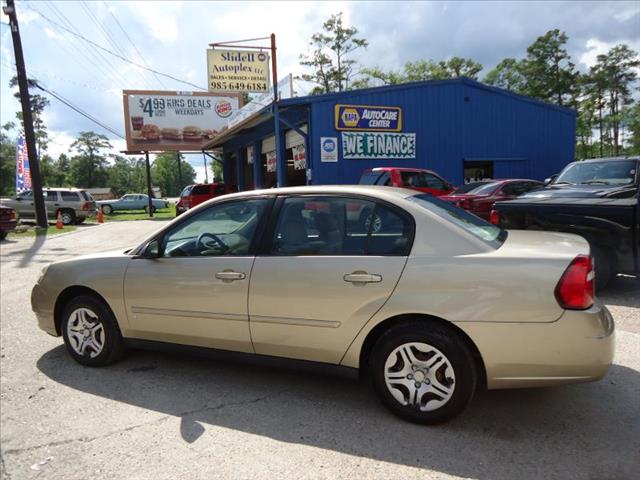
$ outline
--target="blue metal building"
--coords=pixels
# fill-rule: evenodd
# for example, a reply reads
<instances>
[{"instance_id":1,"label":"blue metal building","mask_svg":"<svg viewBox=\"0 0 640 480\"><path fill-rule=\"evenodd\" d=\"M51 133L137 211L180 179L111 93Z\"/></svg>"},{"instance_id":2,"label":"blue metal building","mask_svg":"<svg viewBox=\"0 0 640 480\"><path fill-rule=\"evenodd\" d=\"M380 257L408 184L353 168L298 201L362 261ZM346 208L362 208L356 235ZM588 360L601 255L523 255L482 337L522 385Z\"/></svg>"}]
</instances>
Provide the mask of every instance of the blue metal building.
<instances>
[{"instance_id":1,"label":"blue metal building","mask_svg":"<svg viewBox=\"0 0 640 480\"><path fill-rule=\"evenodd\" d=\"M524 178L543 179L557 172L574 158L576 115L574 110L549 104L464 78L451 80L420 82L282 100L277 104L280 124L279 141L275 138L274 108L270 105L223 132L206 146L206 150L217 150L223 159L225 183L237 184L239 189L308 184L355 184L365 169L380 166L400 166L432 169L455 185L474 178Z\"/></svg>"}]
</instances>

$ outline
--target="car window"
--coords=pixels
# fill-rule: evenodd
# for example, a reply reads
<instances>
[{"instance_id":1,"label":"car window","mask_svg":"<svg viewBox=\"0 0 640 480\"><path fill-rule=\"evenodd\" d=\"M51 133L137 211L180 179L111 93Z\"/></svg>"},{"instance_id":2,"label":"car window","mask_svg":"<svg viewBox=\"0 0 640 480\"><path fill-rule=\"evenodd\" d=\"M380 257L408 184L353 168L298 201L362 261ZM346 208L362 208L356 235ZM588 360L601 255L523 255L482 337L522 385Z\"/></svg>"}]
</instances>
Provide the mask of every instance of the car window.
<instances>
[{"instance_id":1,"label":"car window","mask_svg":"<svg viewBox=\"0 0 640 480\"><path fill-rule=\"evenodd\" d=\"M59 192L61 196L61 200L64 202L69 202L80 201L80 198L77 192L64 191L60 191L62 192Z\"/></svg>"},{"instance_id":2,"label":"car window","mask_svg":"<svg viewBox=\"0 0 640 480\"><path fill-rule=\"evenodd\" d=\"M378 180L382 175L385 172L377 171L368 171L370 172L366 172L361 176L359 184L364 185L374 185L378 184Z\"/></svg>"},{"instance_id":3,"label":"car window","mask_svg":"<svg viewBox=\"0 0 640 480\"><path fill-rule=\"evenodd\" d=\"M180 195L181 197L188 196L190 193L193 187L194 186L190 185L186 187L185 187L181 193Z\"/></svg>"},{"instance_id":4,"label":"car window","mask_svg":"<svg viewBox=\"0 0 640 480\"><path fill-rule=\"evenodd\" d=\"M502 245L507 236L507 231L500 228L487 222L479 217L438 198L431 195L416 195L408 198L422 207L436 215L456 225L496 249Z\"/></svg>"},{"instance_id":5,"label":"car window","mask_svg":"<svg viewBox=\"0 0 640 480\"><path fill-rule=\"evenodd\" d=\"M191 192L192 195L205 195L209 194L209 185L197 185L195 186L194 186Z\"/></svg>"},{"instance_id":6,"label":"car window","mask_svg":"<svg viewBox=\"0 0 640 480\"><path fill-rule=\"evenodd\" d=\"M31 191L24 191L16 196L24 199L29 199L33 197L33 192Z\"/></svg>"},{"instance_id":7,"label":"car window","mask_svg":"<svg viewBox=\"0 0 640 480\"><path fill-rule=\"evenodd\" d=\"M274 255L399 255L406 254L410 235L406 233L411 229L411 224L398 214L370 200L343 197L321 196L287 197L282 205L272 239L270 253Z\"/></svg>"},{"instance_id":8,"label":"car window","mask_svg":"<svg viewBox=\"0 0 640 480\"><path fill-rule=\"evenodd\" d=\"M85 191L81 191L80 193L83 198L88 201L94 201L94 199L90 193Z\"/></svg>"},{"instance_id":9,"label":"car window","mask_svg":"<svg viewBox=\"0 0 640 480\"><path fill-rule=\"evenodd\" d=\"M224 185L217 185L214 187L214 191L216 195L221 195L225 194L225 189Z\"/></svg>"},{"instance_id":10,"label":"car window","mask_svg":"<svg viewBox=\"0 0 640 480\"><path fill-rule=\"evenodd\" d=\"M264 198L243 200L214 205L188 219L171 231L165 236L163 257L194 256L240 256L249 254L249 248L259 221L270 199Z\"/></svg>"},{"instance_id":11,"label":"car window","mask_svg":"<svg viewBox=\"0 0 640 480\"><path fill-rule=\"evenodd\" d=\"M431 188L441 190L446 189L445 183L439 178L432 174L425 172L412 172L403 171L401 174L403 186L417 188Z\"/></svg>"},{"instance_id":12,"label":"car window","mask_svg":"<svg viewBox=\"0 0 640 480\"><path fill-rule=\"evenodd\" d=\"M54 191L43 191L44 200L47 201L58 201L58 192Z\"/></svg>"}]
</instances>

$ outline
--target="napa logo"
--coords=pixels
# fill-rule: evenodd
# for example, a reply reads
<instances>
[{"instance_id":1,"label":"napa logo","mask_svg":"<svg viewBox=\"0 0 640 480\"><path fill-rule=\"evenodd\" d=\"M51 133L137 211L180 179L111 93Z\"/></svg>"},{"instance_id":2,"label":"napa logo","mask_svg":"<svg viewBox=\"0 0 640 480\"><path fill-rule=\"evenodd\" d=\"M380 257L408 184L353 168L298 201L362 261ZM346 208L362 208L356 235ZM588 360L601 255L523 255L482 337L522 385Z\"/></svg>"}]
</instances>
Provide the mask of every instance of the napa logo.
<instances>
[{"instance_id":1,"label":"napa logo","mask_svg":"<svg viewBox=\"0 0 640 480\"><path fill-rule=\"evenodd\" d=\"M355 108L345 108L342 112L341 116L342 124L346 127L356 127L360 119L360 116L358 112Z\"/></svg>"}]
</instances>

